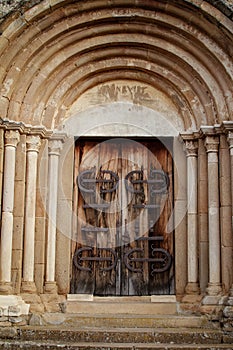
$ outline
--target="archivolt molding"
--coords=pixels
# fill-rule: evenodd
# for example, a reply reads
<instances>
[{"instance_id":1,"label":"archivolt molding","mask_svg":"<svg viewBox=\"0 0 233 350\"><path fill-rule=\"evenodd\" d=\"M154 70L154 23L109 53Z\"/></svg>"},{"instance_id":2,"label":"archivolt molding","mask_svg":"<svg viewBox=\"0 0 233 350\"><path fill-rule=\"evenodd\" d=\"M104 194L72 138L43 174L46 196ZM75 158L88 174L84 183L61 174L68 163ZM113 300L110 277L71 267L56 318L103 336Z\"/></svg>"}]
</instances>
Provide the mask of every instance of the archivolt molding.
<instances>
[{"instance_id":1,"label":"archivolt molding","mask_svg":"<svg viewBox=\"0 0 233 350\"><path fill-rule=\"evenodd\" d=\"M0 79L2 86L0 98L0 105L2 116L36 125L41 123L49 128L59 128L67 116L67 112L83 93L94 86L117 79L132 79L153 86L167 94L176 105L186 128L198 128L202 124L212 124L232 119L233 100L232 95L233 88L232 83L233 67L231 59L232 34L233 30L232 22L222 13L205 1L126 1L118 0L110 3L105 1L66 2L58 1L44 1L25 11L19 18L10 17L3 23L0 41Z\"/></svg>"}]
</instances>

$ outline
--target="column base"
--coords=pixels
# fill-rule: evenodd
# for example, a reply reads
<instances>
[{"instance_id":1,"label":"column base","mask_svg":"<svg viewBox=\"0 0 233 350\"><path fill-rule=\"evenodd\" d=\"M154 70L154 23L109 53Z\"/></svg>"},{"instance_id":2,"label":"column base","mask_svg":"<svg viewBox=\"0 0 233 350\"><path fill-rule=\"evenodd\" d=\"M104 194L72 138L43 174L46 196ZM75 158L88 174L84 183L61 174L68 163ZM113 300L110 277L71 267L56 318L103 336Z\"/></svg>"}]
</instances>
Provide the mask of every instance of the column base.
<instances>
[{"instance_id":1,"label":"column base","mask_svg":"<svg viewBox=\"0 0 233 350\"><path fill-rule=\"evenodd\" d=\"M47 281L46 283L45 281L44 289L44 293L47 294L57 294L58 291L56 282L54 281Z\"/></svg>"},{"instance_id":2,"label":"column base","mask_svg":"<svg viewBox=\"0 0 233 350\"><path fill-rule=\"evenodd\" d=\"M37 289L34 281L22 281L21 286L21 293L37 294Z\"/></svg>"},{"instance_id":3,"label":"column base","mask_svg":"<svg viewBox=\"0 0 233 350\"><path fill-rule=\"evenodd\" d=\"M202 303L202 305L218 305L220 304L220 300L223 298L219 295L217 297L217 295L215 296L207 295L203 298Z\"/></svg>"},{"instance_id":4,"label":"column base","mask_svg":"<svg viewBox=\"0 0 233 350\"><path fill-rule=\"evenodd\" d=\"M206 290L208 296L221 296L222 294L222 288L220 283L208 283L208 286Z\"/></svg>"},{"instance_id":5,"label":"column base","mask_svg":"<svg viewBox=\"0 0 233 350\"><path fill-rule=\"evenodd\" d=\"M0 295L9 295L13 294L13 286L12 282L10 282L0 281Z\"/></svg>"},{"instance_id":6,"label":"column base","mask_svg":"<svg viewBox=\"0 0 233 350\"><path fill-rule=\"evenodd\" d=\"M205 305L217 305L219 304L221 299L222 299L222 291L221 284L219 283L209 283L207 288L206 290L207 294L203 299L202 304Z\"/></svg>"},{"instance_id":7,"label":"column base","mask_svg":"<svg viewBox=\"0 0 233 350\"><path fill-rule=\"evenodd\" d=\"M200 294L200 290L199 285L197 282L188 282L185 289L186 294L191 295L198 295Z\"/></svg>"},{"instance_id":8,"label":"column base","mask_svg":"<svg viewBox=\"0 0 233 350\"><path fill-rule=\"evenodd\" d=\"M196 282L188 282L187 286L186 284L185 293L186 293L182 299L182 303L195 304L199 305L200 301L202 300L202 296L200 295L200 291L199 284Z\"/></svg>"}]
</instances>

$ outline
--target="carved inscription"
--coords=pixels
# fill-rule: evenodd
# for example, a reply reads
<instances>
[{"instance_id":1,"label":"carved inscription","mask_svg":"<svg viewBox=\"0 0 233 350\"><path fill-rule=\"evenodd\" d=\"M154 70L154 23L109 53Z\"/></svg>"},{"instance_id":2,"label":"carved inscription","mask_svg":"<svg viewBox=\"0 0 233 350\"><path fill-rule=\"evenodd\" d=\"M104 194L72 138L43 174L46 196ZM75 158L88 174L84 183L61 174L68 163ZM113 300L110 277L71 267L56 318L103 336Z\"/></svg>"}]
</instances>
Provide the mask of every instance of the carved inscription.
<instances>
[{"instance_id":1,"label":"carved inscription","mask_svg":"<svg viewBox=\"0 0 233 350\"><path fill-rule=\"evenodd\" d=\"M148 91L148 87L140 85L118 85L114 83L110 84L106 84L101 86L98 90L98 94L105 99L105 102L116 102L123 99L127 99L131 101L136 104L140 104L143 102L147 101L151 101L152 99Z\"/></svg>"}]
</instances>

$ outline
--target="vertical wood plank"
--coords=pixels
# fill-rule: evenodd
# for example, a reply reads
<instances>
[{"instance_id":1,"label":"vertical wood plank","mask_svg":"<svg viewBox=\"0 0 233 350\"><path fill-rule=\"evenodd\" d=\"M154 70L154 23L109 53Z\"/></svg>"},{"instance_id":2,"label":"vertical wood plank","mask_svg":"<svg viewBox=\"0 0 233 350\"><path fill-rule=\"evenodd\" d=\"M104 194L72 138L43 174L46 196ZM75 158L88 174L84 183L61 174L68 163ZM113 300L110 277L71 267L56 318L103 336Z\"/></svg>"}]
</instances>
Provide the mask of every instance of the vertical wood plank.
<instances>
[{"instance_id":1,"label":"vertical wood plank","mask_svg":"<svg viewBox=\"0 0 233 350\"><path fill-rule=\"evenodd\" d=\"M89 141L79 143L79 148L76 152L76 158L80 158L75 164L75 178L82 171L95 167L95 176L97 180L112 179L110 174L104 174L102 170L110 170L119 176L119 187L117 191L110 193L106 193L101 190L111 184L96 183L97 197L92 199L90 194L83 195L76 190L77 202L77 213L79 218L77 226L77 243L73 251L82 247L98 247L90 252L83 252L82 257L94 256L95 262L82 262L83 267L92 267L92 272L73 269L73 293L92 293L98 295L137 295L160 294L174 294L174 264L165 272L151 274L153 270L152 263L148 262L149 258L161 257L161 252L155 252L153 248L164 248L173 258L173 234L166 232L167 223L172 211L173 201L173 165L172 158L168 150L157 139L139 143L135 141L124 139L113 139L100 143ZM151 175L151 169L162 170L167 173L170 180L170 184L167 193L151 196L149 192L150 186L147 181ZM87 208L83 210L83 204L94 200L99 204L110 204L110 210ZM132 179L140 182L132 185L129 180L128 185L133 186L137 193L128 190L125 185L125 177L132 171L137 171L132 174ZM114 259L113 253L105 248L114 249L118 258L118 262L115 268L109 271L102 271L110 265L110 259ZM83 233L81 229L83 224L92 225L99 228L98 232L87 232ZM163 241L148 241L148 237L152 238L156 236L162 237ZM142 208L149 204L156 204L159 208ZM125 259L126 254L132 252L128 257L129 268L127 267ZM136 258L143 258L143 261L135 261ZM100 228L110 229L104 232ZM154 264L160 266L161 262Z\"/></svg>"}]
</instances>

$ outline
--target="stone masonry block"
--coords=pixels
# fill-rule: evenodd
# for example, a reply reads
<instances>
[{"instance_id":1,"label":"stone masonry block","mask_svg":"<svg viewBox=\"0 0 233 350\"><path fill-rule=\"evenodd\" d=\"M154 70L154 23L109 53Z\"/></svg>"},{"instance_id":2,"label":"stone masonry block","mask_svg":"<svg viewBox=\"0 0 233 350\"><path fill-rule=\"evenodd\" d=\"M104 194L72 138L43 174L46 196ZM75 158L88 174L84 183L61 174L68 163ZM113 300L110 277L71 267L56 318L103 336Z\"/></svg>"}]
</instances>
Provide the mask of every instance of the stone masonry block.
<instances>
[{"instance_id":1,"label":"stone masonry block","mask_svg":"<svg viewBox=\"0 0 233 350\"><path fill-rule=\"evenodd\" d=\"M46 213L46 198L47 188L37 188L36 193L36 216L39 217L45 217Z\"/></svg>"},{"instance_id":2,"label":"stone masonry block","mask_svg":"<svg viewBox=\"0 0 233 350\"><path fill-rule=\"evenodd\" d=\"M23 248L23 238L24 222L24 218L22 217L14 217L13 228L13 249L18 250L22 250Z\"/></svg>"},{"instance_id":3,"label":"stone masonry block","mask_svg":"<svg viewBox=\"0 0 233 350\"><path fill-rule=\"evenodd\" d=\"M16 159L15 176L15 180L18 181L25 181L26 171L26 135L21 135L20 137L20 141L17 147L16 154Z\"/></svg>"},{"instance_id":4,"label":"stone masonry block","mask_svg":"<svg viewBox=\"0 0 233 350\"><path fill-rule=\"evenodd\" d=\"M220 208L220 212L221 220L220 224L221 226L221 241L222 245L228 247L232 247L233 243L232 236L232 223L231 208L229 205L228 207L224 207Z\"/></svg>"},{"instance_id":5,"label":"stone masonry block","mask_svg":"<svg viewBox=\"0 0 233 350\"><path fill-rule=\"evenodd\" d=\"M19 305L12 305L14 306L9 306L8 311L9 316L19 316L21 313L21 309Z\"/></svg>"},{"instance_id":6,"label":"stone masonry block","mask_svg":"<svg viewBox=\"0 0 233 350\"><path fill-rule=\"evenodd\" d=\"M24 210L25 192L25 183L22 181L15 181L14 200L14 217L24 217Z\"/></svg>"},{"instance_id":7,"label":"stone masonry block","mask_svg":"<svg viewBox=\"0 0 233 350\"><path fill-rule=\"evenodd\" d=\"M2 36L0 38L0 56L2 53L7 47L9 43L8 39L6 37Z\"/></svg>"},{"instance_id":8,"label":"stone masonry block","mask_svg":"<svg viewBox=\"0 0 233 350\"><path fill-rule=\"evenodd\" d=\"M9 104L9 100L3 96L0 96L0 106L1 114L1 118L6 118Z\"/></svg>"},{"instance_id":9,"label":"stone masonry block","mask_svg":"<svg viewBox=\"0 0 233 350\"><path fill-rule=\"evenodd\" d=\"M35 264L35 282L37 289L37 290L39 294L43 293L44 280L45 272L45 265L43 264Z\"/></svg>"},{"instance_id":10,"label":"stone masonry block","mask_svg":"<svg viewBox=\"0 0 233 350\"><path fill-rule=\"evenodd\" d=\"M22 250L13 250L12 253L12 269L15 269L20 270L22 266Z\"/></svg>"},{"instance_id":11,"label":"stone masonry block","mask_svg":"<svg viewBox=\"0 0 233 350\"><path fill-rule=\"evenodd\" d=\"M16 118L16 116L20 115L20 110L22 106L21 101L16 101L13 99L17 97L12 97L9 106L8 115L10 115L15 118ZM19 98L18 98L19 100L21 99Z\"/></svg>"},{"instance_id":12,"label":"stone masonry block","mask_svg":"<svg viewBox=\"0 0 233 350\"><path fill-rule=\"evenodd\" d=\"M43 241L35 241L35 263L38 264L43 264L45 260L45 242Z\"/></svg>"},{"instance_id":13,"label":"stone masonry block","mask_svg":"<svg viewBox=\"0 0 233 350\"><path fill-rule=\"evenodd\" d=\"M39 241L44 242L45 240L45 232L46 222L46 218L44 217L36 217L35 222L35 241Z\"/></svg>"},{"instance_id":14,"label":"stone masonry block","mask_svg":"<svg viewBox=\"0 0 233 350\"><path fill-rule=\"evenodd\" d=\"M41 3L31 8L25 12L25 18L27 22L29 22L33 21L45 11L50 9L50 1L48 0L46 0Z\"/></svg>"}]
</instances>

